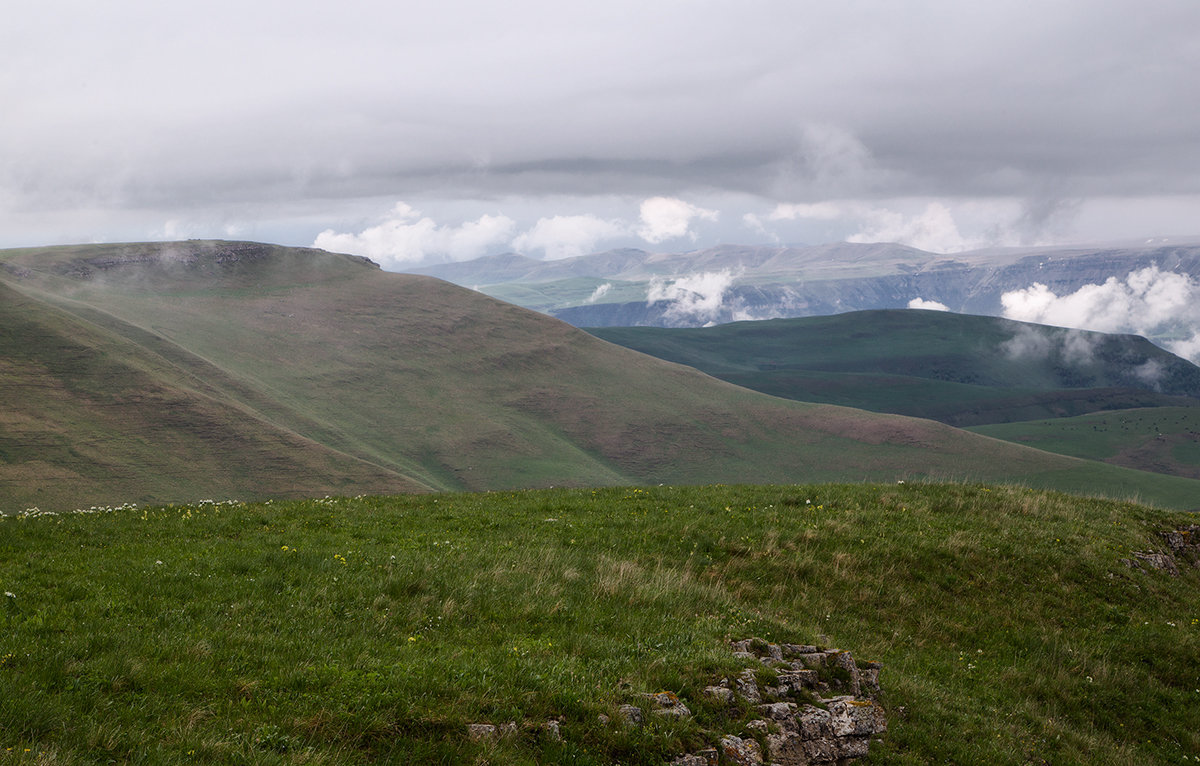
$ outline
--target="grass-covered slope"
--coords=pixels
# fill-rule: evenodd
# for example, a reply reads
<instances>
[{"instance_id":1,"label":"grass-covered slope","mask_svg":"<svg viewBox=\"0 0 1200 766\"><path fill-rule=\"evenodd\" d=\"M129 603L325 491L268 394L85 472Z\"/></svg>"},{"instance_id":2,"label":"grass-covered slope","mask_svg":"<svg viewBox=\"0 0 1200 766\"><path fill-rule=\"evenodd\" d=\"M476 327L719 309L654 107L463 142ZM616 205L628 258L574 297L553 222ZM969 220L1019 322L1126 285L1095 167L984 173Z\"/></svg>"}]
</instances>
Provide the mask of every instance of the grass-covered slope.
<instances>
[{"instance_id":1,"label":"grass-covered slope","mask_svg":"<svg viewBox=\"0 0 1200 766\"><path fill-rule=\"evenodd\" d=\"M1200 368L1136 336L1110 335L1028 324L998 318L916 310L879 310L815 317L734 323L707 328L683 329L646 328L593 328L588 331L607 340L661 358L692 366L736 384L777 396L931 418L959 426L1073 415L1102 410L1200 403Z\"/></svg>"},{"instance_id":2,"label":"grass-covered slope","mask_svg":"<svg viewBox=\"0 0 1200 766\"><path fill-rule=\"evenodd\" d=\"M247 243L201 242L61 248L0 253L4 285L23 296L23 314L40 323L74 322L62 335L85 346L98 360L137 359L145 377L97 374L51 344L27 343L18 332L1 335L4 358L17 349L31 359L24 372L0 380L0 396L24 395L23 432L7 427L3 437L14 443L58 439L60 453L18 449L5 458L7 508L18 510L47 487L79 440L110 462L78 480L107 469L113 480L95 487L111 494L100 502L195 500L227 493L247 500L316 489L318 494L379 491L380 481L402 488L468 489L629 484L862 480L923 476L1008 481L1142 499L1176 508L1194 506L1199 483L1056 456L924 421L770 398L599 340L561 322L431 278L385 273L360 258ZM305 473L287 446L240 449L236 441L213 444L189 426L198 419L180 415L178 429L159 428L170 408L145 405L141 391L157 387L181 391L260 439L290 437L313 445L324 461L290 492L276 492L290 471ZM91 399L71 391L69 403L23 394L28 370L51 368L108 398L113 413L142 413L159 425L148 427L131 415L74 430L61 411L91 408ZM158 471L141 454L178 462L179 471ZM136 445L142 453L105 452L109 439ZM337 471L337 460L347 460L359 473Z\"/></svg>"},{"instance_id":3,"label":"grass-covered slope","mask_svg":"<svg viewBox=\"0 0 1200 766\"><path fill-rule=\"evenodd\" d=\"M400 492L421 489L419 483L335 450L272 423L136 342L24 296L0 283L0 489L0 512L30 507L69 508L113 501L136 502L167 498L197 499L238 495L297 497L346 489Z\"/></svg>"},{"instance_id":4,"label":"grass-covered slope","mask_svg":"<svg viewBox=\"0 0 1200 766\"><path fill-rule=\"evenodd\" d=\"M744 729L750 711L707 702L702 688L756 661L734 659L726 642L745 637L837 647L879 662L889 728L871 764L1178 764L1200 756L1200 570L1180 562L1180 576L1122 565L1138 551L1165 549L1158 532L1196 523L1195 516L1006 487L892 485L581 489L117 509L108 513L0 518L0 757L14 763L494 763L659 764ZM682 722L653 716L642 730L620 726L617 706L665 689L681 696L696 715ZM517 735L496 744L470 742L466 724L517 722ZM563 742L551 741L538 727L551 718L561 722Z\"/></svg>"},{"instance_id":5,"label":"grass-covered slope","mask_svg":"<svg viewBox=\"0 0 1200 766\"><path fill-rule=\"evenodd\" d=\"M972 431L1045 450L1138 469L1200 479L1200 409L1163 407L1098 413L1076 417L972 427Z\"/></svg>"}]
</instances>

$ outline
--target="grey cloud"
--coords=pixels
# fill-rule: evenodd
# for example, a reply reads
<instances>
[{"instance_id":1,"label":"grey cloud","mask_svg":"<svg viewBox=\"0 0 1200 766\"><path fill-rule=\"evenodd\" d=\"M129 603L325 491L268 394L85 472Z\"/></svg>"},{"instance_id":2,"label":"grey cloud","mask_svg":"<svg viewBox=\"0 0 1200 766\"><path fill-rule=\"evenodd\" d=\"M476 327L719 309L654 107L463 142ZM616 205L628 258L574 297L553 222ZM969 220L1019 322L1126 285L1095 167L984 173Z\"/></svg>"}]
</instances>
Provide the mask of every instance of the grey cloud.
<instances>
[{"instance_id":1,"label":"grey cloud","mask_svg":"<svg viewBox=\"0 0 1200 766\"><path fill-rule=\"evenodd\" d=\"M369 200L377 214L377 199L494 199L498 197L756 195L765 203L903 197L1001 197L1037 200L1024 223L1036 238L1063 219L1073 201L1101 195L1200 194L1200 106L1194 96L1200 6L1190 0L975 4L768 0L752 3L613 0L590 5L537 1L379 4L365 0L241 3L62 0L7 8L0 93L7 115L0 125L0 229L13 229L29 210L65 218L82 208L163 216L202 218L217 208L278 215L287 205ZM559 215L549 201L536 217Z\"/></svg>"}]
</instances>

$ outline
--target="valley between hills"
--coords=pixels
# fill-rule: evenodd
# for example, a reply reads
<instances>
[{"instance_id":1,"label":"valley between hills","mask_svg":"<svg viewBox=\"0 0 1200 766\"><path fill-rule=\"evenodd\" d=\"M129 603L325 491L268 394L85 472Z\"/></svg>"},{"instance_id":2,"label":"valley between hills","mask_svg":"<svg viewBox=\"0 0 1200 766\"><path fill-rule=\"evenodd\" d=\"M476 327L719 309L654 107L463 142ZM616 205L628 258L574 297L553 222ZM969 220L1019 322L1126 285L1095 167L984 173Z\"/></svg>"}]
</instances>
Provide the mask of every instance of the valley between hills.
<instances>
[{"instance_id":1,"label":"valley between hills","mask_svg":"<svg viewBox=\"0 0 1200 766\"><path fill-rule=\"evenodd\" d=\"M251 498L604 485L949 480L1003 482L1128 498L1176 508L1194 507L1200 486L1194 479L1135 470L991 439L930 420L765 395L683 366L621 348L552 318L428 277L383 272L364 258L254 243L206 241L41 248L0 251L0 391L6 404L0 429L0 502L8 513L31 507L62 509L98 504L186 502L215 497ZM1176 369L1184 388L1169 395L1126 389L1144 400L1189 394L1187 367Z\"/></svg>"},{"instance_id":2,"label":"valley between hills","mask_svg":"<svg viewBox=\"0 0 1200 766\"><path fill-rule=\"evenodd\" d=\"M785 398L929 418L1039 449L1177 476L1200 477L1200 368L1138 336L1105 334L1015 322L999 318L920 310L877 310L820 317L751 321L701 328L589 328L589 333L663 359L688 365L738 385Z\"/></svg>"}]
</instances>

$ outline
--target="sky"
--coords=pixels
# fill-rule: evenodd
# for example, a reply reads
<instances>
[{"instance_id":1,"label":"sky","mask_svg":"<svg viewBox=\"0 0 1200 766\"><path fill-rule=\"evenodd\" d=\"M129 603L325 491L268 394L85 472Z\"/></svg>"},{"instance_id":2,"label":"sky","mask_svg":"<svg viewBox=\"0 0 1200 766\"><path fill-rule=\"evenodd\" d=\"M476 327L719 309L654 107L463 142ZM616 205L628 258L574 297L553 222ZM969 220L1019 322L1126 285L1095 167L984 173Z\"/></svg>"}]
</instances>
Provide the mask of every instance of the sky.
<instances>
[{"instance_id":1,"label":"sky","mask_svg":"<svg viewBox=\"0 0 1200 766\"><path fill-rule=\"evenodd\" d=\"M896 241L940 253L992 246L1074 243L1200 234L1200 5L1192 0L1061 0L966 2L959 0L783 0L425 1L303 0L41 0L7 3L0 31L0 247L103 241L203 238L250 239L360 253L394 269L513 251L537 258L561 258L617 247L681 252L717 244Z\"/></svg>"}]
</instances>

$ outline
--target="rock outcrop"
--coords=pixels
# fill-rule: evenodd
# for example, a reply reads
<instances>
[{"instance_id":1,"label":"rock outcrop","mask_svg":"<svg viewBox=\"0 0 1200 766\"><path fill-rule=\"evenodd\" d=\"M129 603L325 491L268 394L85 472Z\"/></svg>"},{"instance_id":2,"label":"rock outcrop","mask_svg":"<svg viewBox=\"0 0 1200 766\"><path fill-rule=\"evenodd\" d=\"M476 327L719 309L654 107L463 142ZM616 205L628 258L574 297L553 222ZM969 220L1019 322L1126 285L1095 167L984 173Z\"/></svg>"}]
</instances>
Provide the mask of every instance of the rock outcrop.
<instances>
[{"instance_id":1,"label":"rock outcrop","mask_svg":"<svg viewBox=\"0 0 1200 766\"><path fill-rule=\"evenodd\" d=\"M848 764L868 754L871 741L888 730L884 710L878 702L880 663L857 663L849 652L807 645L771 643L753 638L731 642L734 656L754 663L734 676L720 679L703 690L705 704L728 706L744 721L741 733L711 732L709 741L718 745L678 756L670 763L674 766L753 766L761 764L780 766L808 766L812 764ZM639 704L626 703L617 707L616 720L624 727L646 726L652 717L688 719L694 715L685 701L671 691L638 694ZM523 728L516 723L499 724L469 723L467 735L473 740L487 742L514 735ZM540 736L559 742L563 737L557 720L540 725ZM746 705L754 712L749 721L744 718ZM613 718L601 715L600 722L607 726Z\"/></svg>"},{"instance_id":2,"label":"rock outcrop","mask_svg":"<svg viewBox=\"0 0 1200 766\"><path fill-rule=\"evenodd\" d=\"M1132 559L1121 559L1120 563L1130 568L1141 571L1156 570L1166 571L1173 576L1178 576L1180 563L1200 568L1200 525L1190 525L1185 527L1160 533L1167 550L1135 551Z\"/></svg>"},{"instance_id":3,"label":"rock outcrop","mask_svg":"<svg viewBox=\"0 0 1200 766\"><path fill-rule=\"evenodd\" d=\"M767 763L788 766L831 763L845 764L867 755L871 740L887 730L886 716L878 701L880 664L872 662L859 665L849 652L807 645L773 644L757 639L745 639L731 644L736 657L757 660L769 670L770 681L760 682L760 671L753 666L704 690L708 698L732 705L740 701L754 705L759 717L746 722L744 736L726 735L719 740L722 762L744 766ZM680 756L674 763L684 766L699 766L701 753Z\"/></svg>"}]
</instances>

